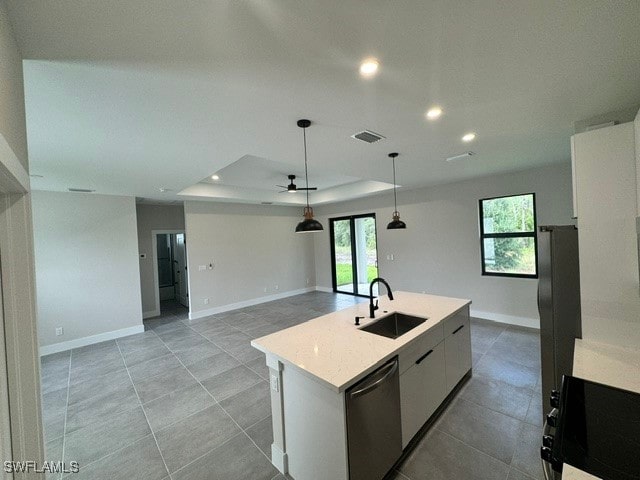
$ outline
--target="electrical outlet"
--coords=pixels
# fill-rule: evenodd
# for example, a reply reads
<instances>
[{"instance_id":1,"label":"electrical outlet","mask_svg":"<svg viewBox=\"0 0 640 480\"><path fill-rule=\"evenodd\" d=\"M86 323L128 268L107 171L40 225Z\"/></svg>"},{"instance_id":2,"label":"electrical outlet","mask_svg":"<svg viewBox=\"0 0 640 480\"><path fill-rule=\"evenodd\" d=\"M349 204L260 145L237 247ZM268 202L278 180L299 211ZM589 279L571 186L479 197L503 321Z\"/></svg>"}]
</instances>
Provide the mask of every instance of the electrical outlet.
<instances>
[{"instance_id":1,"label":"electrical outlet","mask_svg":"<svg viewBox=\"0 0 640 480\"><path fill-rule=\"evenodd\" d=\"M264 287L264 293L267 293L268 289L267 287Z\"/></svg>"},{"instance_id":2,"label":"electrical outlet","mask_svg":"<svg viewBox=\"0 0 640 480\"><path fill-rule=\"evenodd\" d=\"M205 266L207 265L199 265L198 268L199 271L205 271L207 267Z\"/></svg>"},{"instance_id":3,"label":"electrical outlet","mask_svg":"<svg viewBox=\"0 0 640 480\"><path fill-rule=\"evenodd\" d=\"M56 336L60 336L63 335L63 327L56 327L55 330L55 334Z\"/></svg>"},{"instance_id":4,"label":"electrical outlet","mask_svg":"<svg viewBox=\"0 0 640 480\"><path fill-rule=\"evenodd\" d=\"M205 298L204 300L204 304L207 305L209 304L209 298Z\"/></svg>"},{"instance_id":5,"label":"electrical outlet","mask_svg":"<svg viewBox=\"0 0 640 480\"><path fill-rule=\"evenodd\" d=\"M279 291L279 285L275 285L274 289L277 291L278 289Z\"/></svg>"},{"instance_id":6,"label":"electrical outlet","mask_svg":"<svg viewBox=\"0 0 640 480\"><path fill-rule=\"evenodd\" d=\"M306 285L309 285L310 284L310 280L308 277L306 280Z\"/></svg>"}]
</instances>

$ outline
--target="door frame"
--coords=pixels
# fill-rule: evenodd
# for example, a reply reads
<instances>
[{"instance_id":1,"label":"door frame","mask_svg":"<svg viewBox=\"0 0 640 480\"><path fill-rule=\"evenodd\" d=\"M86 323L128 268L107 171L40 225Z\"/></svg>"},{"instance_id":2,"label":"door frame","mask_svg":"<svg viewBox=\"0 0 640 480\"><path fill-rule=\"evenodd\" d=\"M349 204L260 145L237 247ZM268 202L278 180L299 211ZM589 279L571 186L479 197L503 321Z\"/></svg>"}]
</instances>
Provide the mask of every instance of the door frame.
<instances>
[{"instance_id":1,"label":"door frame","mask_svg":"<svg viewBox=\"0 0 640 480\"><path fill-rule=\"evenodd\" d=\"M41 408L39 341L37 330L33 233L29 175L1 133L0 135L0 274L2 278L2 295L7 383L9 402L10 437L13 460L32 460L40 463L44 458L44 442ZM29 475L16 473L14 478L24 478Z\"/></svg>"},{"instance_id":2,"label":"door frame","mask_svg":"<svg viewBox=\"0 0 640 480\"><path fill-rule=\"evenodd\" d=\"M159 282L158 260L157 255L157 235L168 234L185 234L185 245L186 243L186 234L185 229L170 230L166 229L151 231L152 241L152 254L154 277L154 289L155 309L152 316L158 316L161 314L160 307ZM189 297L189 284L187 284L187 294ZM188 254L188 248L187 250L187 256Z\"/></svg>"},{"instance_id":3,"label":"door frame","mask_svg":"<svg viewBox=\"0 0 640 480\"><path fill-rule=\"evenodd\" d=\"M358 293L357 284L358 286L357 268L355 268L356 256L355 227L355 220L361 218L367 218L372 217L376 223L375 233L376 235L376 259L378 258L377 225L377 221L375 212L362 214L341 216L341 217L329 218L330 234L331 262L332 278L332 287L334 292L366 298L370 296ZM353 292L343 291L338 290L335 255L334 221L350 220L351 251L352 259L353 281Z\"/></svg>"}]
</instances>

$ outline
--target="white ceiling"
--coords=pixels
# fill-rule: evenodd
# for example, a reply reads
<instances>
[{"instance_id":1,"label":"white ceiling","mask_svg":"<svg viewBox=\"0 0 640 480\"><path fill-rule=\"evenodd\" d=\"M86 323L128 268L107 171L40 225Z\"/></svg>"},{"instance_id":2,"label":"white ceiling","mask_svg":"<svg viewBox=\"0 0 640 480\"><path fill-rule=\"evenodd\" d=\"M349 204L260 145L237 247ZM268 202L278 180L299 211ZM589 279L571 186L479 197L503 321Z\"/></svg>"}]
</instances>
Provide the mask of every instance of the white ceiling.
<instances>
[{"instance_id":1,"label":"white ceiling","mask_svg":"<svg viewBox=\"0 0 640 480\"><path fill-rule=\"evenodd\" d=\"M303 166L294 167L288 164L247 155L214 173L219 177L216 181L210 175L197 184L186 188L177 194L183 198L194 197L199 199L206 198L222 201L243 202L264 202L283 205L304 205L306 201L306 192L299 190L294 193L287 193L286 186L291 181L287 178L289 174L297 175L294 183L300 188L306 185ZM328 203L346 198L354 198L378 193L393 188L392 183L370 181L333 173L321 167L314 166L310 171L311 178L310 187L316 187L317 191L309 191L310 202L314 204ZM283 184L285 188L278 186Z\"/></svg>"},{"instance_id":2,"label":"white ceiling","mask_svg":"<svg viewBox=\"0 0 640 480\"><path fill-rule=\"evenodd\" d=\"M32 173L45 176L31 180L35 189L91 188L100 193L135 195L146 198L176 200L179 192L248 155L291 166L292 174L303 165L301 134L295 120L308 117L315 123L307 130L310 174L316 166L339 176L378 182L391 182L388 152L397 151L398 184L411 188L568 160L572 122L640 103L640 2L636 0L509 1L341 0L306 1L268 0L191 2L127 0L58 0L54 2L8 0L11 21L24 58L28 141ZM359 61L372 54L382 62L378 77L366 81L357 74ZM387 139L370 145L349 137L364 128L383 134ZM440 104L446 113L435 123L423 118L427 107ZM443 159L470 149L478 154L467 160L447 163ZM259 201L256 187L244 185L245 201ZM477 140L468 146L459 140L466 131L477 131ZM349 198L356 189L344 189L340 198Z\"/></svg>"}]
</instances>

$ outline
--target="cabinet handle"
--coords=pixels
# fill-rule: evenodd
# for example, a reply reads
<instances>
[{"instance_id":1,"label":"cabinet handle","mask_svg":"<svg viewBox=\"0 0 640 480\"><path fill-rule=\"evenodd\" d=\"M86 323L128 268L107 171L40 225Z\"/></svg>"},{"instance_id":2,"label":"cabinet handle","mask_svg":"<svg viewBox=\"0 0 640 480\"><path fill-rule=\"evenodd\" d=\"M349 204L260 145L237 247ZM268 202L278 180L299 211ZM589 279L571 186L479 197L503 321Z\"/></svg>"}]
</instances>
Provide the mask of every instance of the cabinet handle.
<instances>
[{"instance_id":1,"label":"cabinet handle","mask_svg":"<svg viewBox=\"0 0 640 480\"><path fill-rule=\"evenodd\" d=\"M414 363L419 364L423 361L423 360L433 352L433 350L430 350L422 356Z\"/></svg>"},{"instance_id":2,"label":"cabinet handle","mask_svg":"<svg viewBox=\"0 0 640 480\"><path fill-rule=\"evenodd\" d=\"M462 325L452 332L452 335L455 334L463 328L464 328L464 324Z\"/></svg>"}]
</instances>

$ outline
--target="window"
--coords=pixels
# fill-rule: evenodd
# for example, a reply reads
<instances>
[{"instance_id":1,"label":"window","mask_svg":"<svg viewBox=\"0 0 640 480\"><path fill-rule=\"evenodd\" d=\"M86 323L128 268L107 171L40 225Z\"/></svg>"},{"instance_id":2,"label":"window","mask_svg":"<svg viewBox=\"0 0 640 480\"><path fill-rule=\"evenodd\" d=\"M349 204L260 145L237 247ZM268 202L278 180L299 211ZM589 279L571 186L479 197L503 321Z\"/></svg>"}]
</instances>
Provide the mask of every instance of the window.
<instances>
[{"instance_id":1,"label":"window","mask_svg":"<svg viewBox=\"0 0 640 480\"><path fill-rule=\"evenodd\" d=\"M377 254L376 225L375 214L360 215L336 218L330 219L331 250L332 254L333 291L338 292L364 296L369 294L369 283L378 276L377 261Z\"/></svg>"},{"instance_id":2,"label":"window","mask_svg":"<svg viewBox=\"0 0 640 480\"><path fill-rule=\"evenodd\" d=\"M537 245L536 228L535 197L533 193L519 195L484 199L479 202L481 254L483 275L523 277L528 278L537 278Z\"/></svg>"}]
</instances>

